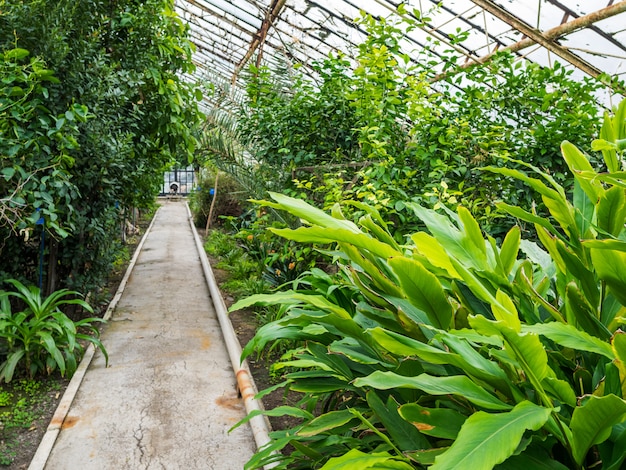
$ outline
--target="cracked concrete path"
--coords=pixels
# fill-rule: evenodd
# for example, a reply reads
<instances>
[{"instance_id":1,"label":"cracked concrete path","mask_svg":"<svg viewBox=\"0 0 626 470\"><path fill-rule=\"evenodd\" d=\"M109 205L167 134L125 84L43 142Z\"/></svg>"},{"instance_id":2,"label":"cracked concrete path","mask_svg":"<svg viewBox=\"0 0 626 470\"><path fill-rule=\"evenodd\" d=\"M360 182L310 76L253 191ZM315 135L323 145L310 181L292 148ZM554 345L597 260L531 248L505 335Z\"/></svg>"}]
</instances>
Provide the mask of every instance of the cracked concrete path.
<instances>
[{"instance_id":1,"label":"cracked concrete path","mask_svg":"<svg viewBox=\"0 0 626 470\"><path fill-rule=\"evenodd\" d=\"M109 367L105 367L104 359L98 350L82 382L46 464L46 470L201 469L240 470L256 450L250 427L245 425L228 434L228 429L245 416L244 406L237 394L234 375L205 281L184 202L166 201L158 212L124 292L110 321L103 330L102 340L109 353Z\"/></svg>"}]
</instances>

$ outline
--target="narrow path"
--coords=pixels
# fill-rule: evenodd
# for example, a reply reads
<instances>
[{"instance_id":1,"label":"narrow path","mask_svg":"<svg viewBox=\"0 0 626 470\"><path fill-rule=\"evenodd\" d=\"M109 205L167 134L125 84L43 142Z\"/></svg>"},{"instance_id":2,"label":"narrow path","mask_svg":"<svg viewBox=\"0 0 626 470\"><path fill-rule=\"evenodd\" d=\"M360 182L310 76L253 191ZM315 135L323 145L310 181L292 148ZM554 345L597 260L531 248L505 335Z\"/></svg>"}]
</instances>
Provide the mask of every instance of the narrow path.
<instances>
[{"instance_id":1,"label":"narrow path","mask_svg":"<svg viewBox=\"0 0 626 470\"><path fill-rule=\"evenodd\" d=\"M46 470L120 470L124 469L239 470L254 452L254 441L249 426L243 426L228 434L228 429L246 415L243 405L237 394L234 376L204 278L184 202L167 201L160 209L113 316L103 332L102 339L111 360L106 368L101 353L96 353L69 411L46 465Z\"/></svg>"}]
</instances>

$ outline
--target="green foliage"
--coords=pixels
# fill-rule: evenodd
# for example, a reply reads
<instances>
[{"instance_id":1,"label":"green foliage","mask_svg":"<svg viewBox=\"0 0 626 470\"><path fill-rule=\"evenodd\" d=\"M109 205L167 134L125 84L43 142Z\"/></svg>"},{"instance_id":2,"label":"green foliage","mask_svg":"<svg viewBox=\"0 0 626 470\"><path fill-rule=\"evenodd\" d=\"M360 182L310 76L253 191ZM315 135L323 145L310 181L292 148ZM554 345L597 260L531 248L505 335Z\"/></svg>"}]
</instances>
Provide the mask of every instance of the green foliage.
<instances>
[{"instance_id":1,"label":"green foliage","mask_svg":"<svg viewBox=\"0 0 626 470\"><path fill-rule=\"evenodd\" d=\"M515 157L549 172L562 185L566 180L569 171L558 153L558 145L565 139L584 149L595 135L598 111L594 95L601 83L591 80L575 81L567 69L557 64L552 68L542 68L502 52L483 67L462 68L452 55L443 76L435 76L433 64L440 60L426 47L416 56L408 52L402 39L405 32L421 26L429 28L426 13L414 22L364 16L359 20L367 35L354 52L356 63L352 65L345 57L332 55L314 65L315 77L310 79L297 67L284 66L272 71L264 67L250 69L247 96L239 112L236 139L240 153L250 156L232 165L247 168L268 190L284 192L325 208L344 200L363 202L377 208L387 220L393 221L401 235L416 229L411 211L404 203L412 200L432 207L444 203L453 208L460 204L466 206L489 233L499 238L514 224L514 219L494 210L494 202L501 199L529 210L536 202L520 183L513 178L477 171L487 165L502 165L502 157ZM209 126L210 133L221 126L213 121ZM466 36L460 32L455 39L460 44ZM539 212L545 215L547 210L539 203ZM358 208L344 209L361 214Z\"/></svg>"},{"instance_id":2,"label":"green foliage","mask_svg":"<svg viewBox=\"0 0 626 470\"><path fill-rule=\"evenodd\" d=\"M190 194L189 199L190 208L194 216L194 223L199 227L206 227L208 218L214 198L215 202L213 206L212 220L212 224L220 224L223 218L240 216L246 204L245 197L246 193L238 182L231 175L221 172L214 168L204 168L201 172L197 187L194 192ZM217 182L217 193L215 193L216 173L218 173Z\"/></svg>"},{"instance_id":3,"label":"green foliage","mask_svg":"<svg viewBox=\"0 0 626 470\"><path fill-rule=\"evenodd\" d=\"M79 3L67 0L29 0L4 3L0 15L0 44L2 76L0 114L1 190L12 197L2 203L5 225L0 227L0 237L3 241L0 269L3 277L34 280L37 273L39 237L46 234L47 291L59 286L86 292L96 290L103 282L120 246L117 235L123 214L132 207L148 207L157 194L163 169L176 160L188 161L195 147L194 128L199 120L195 87L182 81L181 73L192 71L191 44L186 38L186 26L175 14L171 0L119 1L111 5L91 0ZM43 215L45 232L34 230L38 217Z\"/></svg>"},{"instance_id":4,"label":"green foliage","mask_svg":"<svg viewBox=\"0 0 626 470\"><path fill-rule=\"evenodd\" d=\"M296 341L299 345L274 366L285 371L283 386L304 394L299 407L282 407L274 412L300 417L303 422L292 429L273 432L272 439L246 466L254 469L273 461L281 468L329 468L358 459L388 468L544 468L548 469L619 468L626 458L623 442L626 418L626 368L626 337L621 330L626 312L626 280L623 273L626 232L626 185L619 139L624 137L626 101L612 118L607 116L597 148L602 149L607 172L597 173L587 156L567 141L560 146L571 180L565 189L551 174L523 161L512 162L530 172L499 166L486 168L492 173L520 181L538 195L550 214L547 218L505 202L500 208L532 225L543 247L522 237L520 227L512 227L500 241L482 231L475 217L463 206L440 213L414 203L406 203L428 230L414 233L400 246L390 232L390 226L375 209L359 206L366 213L355 223L346 219L337 205L330 215L298 199L272 193L265 206L286 211L307 223L296 229L271 229L275 234L300 243L330 245L340 271L334 276L313 269L294 290L250 297L235 304L232 310L257 304L284 306L284 316L262 327L244 350L245 356L278 340ZM271 453L288 445L294 446L290 455Z\"/></svg>"},{"instance_id":5,"label":"green foliage","mask_svg":"<svg viewBox=\"0 0 626 470\"><path fill-rule=\"evenodd\" d=\"M3 444L0 450L0 465L9 466L13 463L17 450L23 443L21 433L28 432L43 415L43 410L48 406L54 395L58 395L59 385L57 381L51 380L42 380L21 379L12 381L9 385L2 385L3 389L0 394L0 440Z\"/></svg>"},{"instance_id":6,"label":"green foliage","mask_svg":"<svg viewBox=\"0 0 626 470\"><path fill-rule=\"evenodd\" d=\"M65 305L77 305L89 312L93 313L92 308L84 301L75 297L78 293L62 289L42 299L40 291L37 287L27 287L15 280L9 280L15 291L0 291L0 338L6 342L7 349L6 356L0 365L0 380L10 382L17 370L24 371L30 379L40 372L49 374L58 369L63 377L66 372L73 374L84 351L83 342L89 342L100 348L108 361L107 353L99 339L99 330L91 323L103 321L98 318L87 318L77 321L73 321L59 309ZM11 304L12 299L19 305L23 304L23 309L15 312Z\"/></svg>"}]
</instances>

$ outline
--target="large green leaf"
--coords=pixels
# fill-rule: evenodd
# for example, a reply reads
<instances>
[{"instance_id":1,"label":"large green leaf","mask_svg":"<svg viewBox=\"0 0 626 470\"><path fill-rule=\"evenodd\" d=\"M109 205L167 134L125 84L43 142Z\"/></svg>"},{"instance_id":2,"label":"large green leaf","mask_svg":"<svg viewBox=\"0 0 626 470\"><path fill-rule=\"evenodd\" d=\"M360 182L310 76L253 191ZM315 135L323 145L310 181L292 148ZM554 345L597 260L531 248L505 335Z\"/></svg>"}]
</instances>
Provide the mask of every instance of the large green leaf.
<instances>
[{"instance_id":1,"label":"large green leaf","mask_svg":"<svg viewBox=\"0 0 626 470\"><path fill-rule=\"evenodd\" d=\"M566 245L561 240L555 240L556 247L566 267L567 273L578 280L590 305L597 306L600 299L600 292L598 287L598 283L593 272L586 267L578 256L570 251Z\"/></svg>"},{"instance_id":2,"label":"large green leaf","mask_svg":"<svg viewBox=\"0 0 626 470\"><path fill-rule=\"evenodd\" d=\"M553 459L546 450L542 449L531 448L518 455L514 455L509 458L503 463L495 466L493 470L570 470L566 466Z\"/></svg>"},{"instance_id":3,"label":"large green leaf","mask_svg":"<svg viewBox=\"0 0 626 470\"><path fill-rule=\"evenodd\" d=\"M486 268L486 255L484 239L480 235L481 245L477 245L476 234L476 226L468 221L469 229L472 235L462 232L451 222L449 218L436 212L413 203L406 203L426 225L431 233L449 254L455 257L463 263L469 266L473 266L482 269Z\"/></svg>"},{"instance_id":4,"label":"large green leaf","mask_svg":"<svg viewBox=\"0 0 626 470\"><path fill-rule=\"evenodd\" d=\"M520 331L521 327L521 324L516 307L510 297L502 290L498 289L496 293L496 303L492 303L492 311L496 320L502 321L508 327L516 331Z\"/></svg>"},{"instance_id":5,"label":"large green leaf","mask_svg":"<svg viewBox=\"0 0 626 470\"><path fill-rule=\"evenodd\" d=\"M367 391L367 402L380 421L385 427L392 439L394 444L402 451L412 451L422 449L427 449L431 447L427 439L418 431L419 427L415 427L414 423L408 422L399 413L398 404L391 395L385 404L374 390Z\"/></svg>"},{"instance_id":6,"label":"large green leaf","mask_svg":"<svg viewBox=\"0 0 626 470\"><path fill-rule=\"evenodd\" d=\"M414 259L403 257L393 257L388 260L388 264L396 275L407 299L416 306L427 314L432 324L438 328L447 329L451 326L453 312L452 307L448 301L440 281L436 276L425 269L423 265Z\"/></svg>"},{"instance_id":7,"label":"large green leaf","mask_svg":"<svg viewBox=\"0 0 626 470\"><path fill-rule=\"evenodd\" d=\"M544 227L546 230L555 235L559 233L554 226L545 217L541 217L537 215L531 213L517 206L506 204L508 203L500 202L496 204L497 208L506 212L514 217L530 223Z\"/></svg>"},{"instance_id":8,"label":"large green leaf","mask_svg":"<svg viewBox=\"0 0 626 470\"><path fill-rule=\"evenodd\" d=\"M398 459L385 452L374 453L370 454L365 453L357 449L352 449L342 456L329 459L327 463L319 470L348 470L363 469L382 470L386 469L391 470L413 470L413 467L408 463Z\"/></svg>"},{"instance_id":9,"label":"large green leaf","mask_svg":"<svg viewBox=\"0 0 626 470\"><path fill-rule=\"evenodd\" d=\"M423 343L411 338L392 332L386 331L380 328L375 328L369 331L376 342L386 350L397 355L407 357L417 357L422 360L434 364L452 365L461 369L467 374L506 391L507 377L503 370L498 367L496 363L484 358L469 345L465 340L443 333L439 336L450 350L448 351Z\"/></svg>"},{"instance_id":10,"label":"large green leaf","mask_svg":"<svg viewBox=\"0 0 626 470\"><path fill-rule=\"evenodd\" d=\"M418 389L432 395L455 395L466 399L476 405L492 410L505 410L511 407L473 382L466 376L448 376L438 377L425 374L421 374L415 377L406 377L390 372L377 371L366 377L358 378L353 382L356 387L370 387L381 390L396 388L405 388Z\"/></svg>"},{"instance_id":11,"label":"large green leaf","mask_svg":"<svg viewBox=\"0 0 626 470\"><path fill-rule=\"evenodd\" d=\"M400 406L399 412L402 417L423 434L443 439L456 439L458 433L466 419L466 417L455 410L443 408L427 408L415 403L411 403Z\"/></svg>"},{"instance_id":12,"label":"large green leaf","mask_svg":"<svg viewBox=\"0 0 626 470\"><path fill-rule=\"evenodd\" d=\"M545 337L564 347L568 348L600 354L612 360L615 356L611 347L608 343L599 339L598 338L576 328L575 326L558 322L548 322L548 323L529 325L524 325L521 331L528 331Z\"/></svg>"},{"instance_id":13,"label":"large green leaf","mask_svg":"<svg viewBox=\"0 0 626 470\"><path fill-rule=\"evenodd\" d=\"M619 251L596 249L591 249L591 255L594 266L598 275L609 287L614 296L626 307L626 269L623 268L626 266L626 253Z\"/></svg>"},{"instance_id":14,"label":"large green leaf","mask_svg":"<svg viewBox=\"0 0 626 470\"><path fill-rule=\"evenodd\" d=\"M460 205L457 211L461 222L465 231L465 238L478 252L482 253L482 257L487 255L485 241L483 237L482 232L478 223L471 214L469 210Z\"/></svg>"},{"instance_id":15,"label":"large green leaf","mask_svg":"<svg viewBox=\"0 0 626 470\"><path fill-rule=\"evenodd\" d=\"M365 250L367 250L382 258L386 258L399 255L400 253L390 246L362 232L355 232L341 228L329 228L316 226L310 227L301 227L297 229L280 229L270 228L269 230L281 237L299 242L312 243L329 243L342 242L351 244Z\"/></svg>"},{"instance_id":16,"label":"large green leaf","mask_svg":"<svg viewBox=\"0 0 626 470\"><path fill-rule=\"evenodd\" d=\"M582 464L589 449L594 445L602 442L609 438L613 426L626 420L626 401L614 395L609 395L604 397L590 396L582 406L576 407L573 413L570 426L572 433L572 453L575 461L578 465Z\"/></svg>"},{"instance_id":17,"label":"large green leaf","mask_svg":"<svg viewBox=\"0 0 626 470\"><path fill-rule=\"evenodd\" d=\"M507 234L502 244L499 255L503 273L504 276L508 276L511 272L517 260L521 241L521 231L519 227L515 225Z\"/></svg>"},{"instance_id":18,"label":"large green leaf","mask_svg":"<svg viewBox=\"0 0 626 470\"><path fill-rule=\"evenodd\" d=\"M297 433L298 436L305 437L310 437L336 429L344 426L352 421L358 419L348 410L341 410L339 411L331 411L321 415L305 424Z\"/></svg>"},{"instance_id":19,"label":"large green leaf","mask_svg":"<svg viewBox=\"0 0 626 470\"><path fill-rule=\"evenodd\" d=\"M566 296L568 301L567 306L574 315L574 319L568 320L571 322L576 322L581 329L601 339L607 340L611 335L610 331L600 321L597 315L597 310L592 307L584 293L580 290L575 282L569 282L566 287Z\"/></svg>"},{"instance_id":20,"label":"large green leaf","mask_svg":"<svg viewBox=\"0 0 626 470\"><path fill-rule=\"evenodd\" d=\"M270 196L278 203L274 203L267 201L253 201L273 208L285 210L296 216L313 224L319 225L323 227L335 228L348 230L356 233L360 232L357 226L352 222L344 219L340 219L333 217L325 212L312 206L303 200L298 198L294 198L280 193L270 192Z\"/></svg>"},{"instance_id":21,"label":"large green leaf","mask_svg":"<svg viewBox=\"0 0 626 470\"><path fill-rule=\"evenodd\" d=\"M487 170L517 179L524 182L541 195L544 203L554 218L561 225L563 229L569 232L571 227L575 225L571 208L568 203L562 188L554 189L550 188L542 181L538 179L530 177L524 173L513 169L497 167L486 167ZM510 209L515 206L506 206L505 210ZM543 221L538 223L543 225Z\"/></svg>"},{"instance_id":22,"label":"large green leaf","mask_svg":"<svg viewBox=\"0 0 626 470\"><path fill-rule=\"evenodd\" d=\"M454 267L450 261L450 258L441 244L436 238L424 232L418 232L410 236L420 254L424 256L433 266L444 269L451 278L460 278Z\"/></svg>"},{"instance_id":23,"label":"large green leaf","mask_svg":"<svg viewBox=\"0 0 626 470\"><path fill-rule=\"evenodd\" d=\"M613 426L612 432L610 438L605 442L598 445L599 450L602 458L602 470L619 470L623 469L623 464L626 459L626 423L622 423L617 425Z\"/></svg>"},{"instance_id":24,"label":"large green leaf","mask_svg":"<svg viewBox=\"0 0 626 470\"><path fill-rule=\"evenodd\" d=\"M612 120L608 112L604 112L604 118L600 133L600 139L610 142L614 142L616 138L615 132L613 128ZM606 164L609 171L612 172L616 171L620 168L619 161L617 157L616 149L608 147L609 148L602 148L602 153ZM592 149L594 147L595 140L592 144Z\"/></svg>"},{"instance_id":25,"label":"large green leaf","mask_svg":"<svg viewBox=\"0 0 626 470\"><path fill-rule=\"evenodd\" d=\"M490 470L496 465L503 462L515 452L526 430L536 431L544 425L550 416L551 410L537 406L530 402L526 401L520 403L512 410L506 413L491 414L479 411L468 418L462 427L457 438L449 450L436 458L431 470L463 469L482 470Z\"/></svg>"},{"instance_id":26,"label":"large green leaf","mask_svg":"<svg viewBox=\"0 0 626 470\"><path fill-rule=\"evenodd\" d=\"M566 141L562 143L561 148L562 154L568 166L574 175L581 172L591 172L593 169L586 156L574 145ZM577 180L589 198L591 202L595 204L604 192L602 185L599 181L591 179L577 178Z\"/></svg>"},{"instance_id":27,"label":"large green leaf","mask_svg":"<svg viewBox=\"0 0 626 470\"><path fill-rule=\"evenodd\" d=\"M624 228L624 224L626 220L626 196L624 188L614 186L605 192L599 200L597 207L597 224L599 228L616 237L621 233Z\"/></svg>"},{"instance_id":28,"label":"large green leaf","mask_svg":"<svg viewBox=\"0 0 626 470\"><path fill-rule=\"evenodd\" d=\"M614 335L612 339L612 348L615 354L616 358L614 365L618 368L619 372L621 385L622 389L622 397L626 397L626 334L619 329Z\"/></svg>"}]
</instances>

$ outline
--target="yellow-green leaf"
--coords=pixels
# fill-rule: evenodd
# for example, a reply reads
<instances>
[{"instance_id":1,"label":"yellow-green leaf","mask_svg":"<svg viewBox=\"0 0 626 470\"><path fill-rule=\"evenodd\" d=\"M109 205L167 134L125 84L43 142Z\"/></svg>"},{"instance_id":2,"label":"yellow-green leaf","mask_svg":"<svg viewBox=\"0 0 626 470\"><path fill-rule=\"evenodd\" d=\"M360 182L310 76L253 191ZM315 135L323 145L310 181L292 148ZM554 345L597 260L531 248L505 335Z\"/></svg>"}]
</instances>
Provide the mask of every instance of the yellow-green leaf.
<instances>
[{"instance_id":1,"label":"yellow-green leaf","mask_svg":"<svg viewBox=\"0 0 626 470\"><path fill-rule=\"evenodd\" d=\"M503 462L515 452L526 430L538 430L545 424L549 417L551 412L550 408L542 408L528 401L519 403L511 412L491 414L480 411L475 413L467 419L461 429L457 438L449 450L438 456L430 470L457 470L461 469L484 470L490 470L496 465Z\"/></svg>"},{"instance_id":2,"label":"yellow-green leaf","mask_svg":"<svg viewBox=\"0 0 626 470\"><path fill-rule=\"evenodd\" d=\"M398 279L406 297L411 303L425 312L434 326L444 329L448 329L451 325L453 310L438 278L427 270L423 265L416 260L409 258L397 256L389 259L388 264Z\"/></svg>"},{"instance_id":3,"label":"yellow-green leaf","mask_svg":"<svg viewBox=\"0 0 626 470\"><path fill-rule=\"evenodd\" d=\"M505 293L499 289L496 293L496 297L497 303L491 304L492 311L496 320L502 321L507 326L517 332L521 331L521 323L519 319L518 313L514 304L510 297Z\"/></svg>"}]
</instances>

